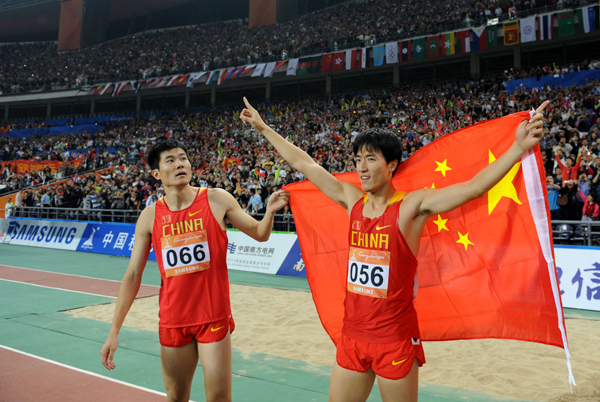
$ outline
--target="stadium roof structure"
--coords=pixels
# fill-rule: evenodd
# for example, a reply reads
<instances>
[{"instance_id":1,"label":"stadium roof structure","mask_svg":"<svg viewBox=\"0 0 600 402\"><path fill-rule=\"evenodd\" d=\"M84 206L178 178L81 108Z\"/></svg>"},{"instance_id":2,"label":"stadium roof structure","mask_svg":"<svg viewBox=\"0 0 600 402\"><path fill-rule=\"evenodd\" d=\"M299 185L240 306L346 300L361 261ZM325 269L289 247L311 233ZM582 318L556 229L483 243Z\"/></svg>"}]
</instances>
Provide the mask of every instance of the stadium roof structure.
<instances>
[{"instance_id":1,"label":"stadium roof structure","mask_svg":"<svg viewBox=\"0 0 600 402\"><path fill-rule=\"evenodd\" d=\"M58 31L60 20L60 2L66 0L0 0L0 37L10 37L14 36ZM111 21L116 21L133 17L147 15L154 12L191 2L194 0L113 0L111 11Z\"/></svg>"}]
</instances>

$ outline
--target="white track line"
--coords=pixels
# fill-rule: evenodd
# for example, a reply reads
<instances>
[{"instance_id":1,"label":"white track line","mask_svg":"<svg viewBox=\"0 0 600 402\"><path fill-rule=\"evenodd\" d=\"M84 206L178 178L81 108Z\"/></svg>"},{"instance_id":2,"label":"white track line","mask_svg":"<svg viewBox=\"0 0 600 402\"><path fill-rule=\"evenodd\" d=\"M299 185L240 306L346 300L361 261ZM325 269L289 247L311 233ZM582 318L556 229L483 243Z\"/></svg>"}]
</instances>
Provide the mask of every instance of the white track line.
<instances>
[{"instance_id":1,"label":"white track line","mask_svg":"<svg viewBox=\"0 0 600 402\"><path fill-rule=\"evenodd\" d=\"M95 296L104 297L113 299L117 299L117 297L86 292L84 292L78 291L56 287L47 286L35 284L27 282L11 280L0 278L0 281L3 281L15 283L27 285L39 287L56 290L76 293Z\"/></svg>"},{"instance_id":2,"label":"white track line","mask_svg":"<svg viewBox=\"0 0 600 402\"><path fill-rule=\"evenodd\" d=\"M50 273L60 275L72 276L77 277L107 281L121 283L121 281L119 280L113 280L101 278L87 276L72 274L63 273L51 271L35 269L27 268L23 267L19 267L7 265L0 263L0 266L4 266L5 267L18 269L29 270L39 272ZM142 284L143 286L147 286L151 287L160 288L160 286Z\"/></svg>"},{"instance_id":3,"label":"white track line","mask_svg":"<svg viewBox=\"0 0 600 402\"><path fill-rule=\"evenodd\" d=\"M129 383L108 377L88 371L64 364L51 360L34 355L2 345L0 345L0 349L1 348L24 355L33 358L49 363L53 364L76 371L82 373L106 380L119 384L131 387L137 389L145 391L162 396L167 396L166 393L161 392Z\"/></svg>"}]
</instances>

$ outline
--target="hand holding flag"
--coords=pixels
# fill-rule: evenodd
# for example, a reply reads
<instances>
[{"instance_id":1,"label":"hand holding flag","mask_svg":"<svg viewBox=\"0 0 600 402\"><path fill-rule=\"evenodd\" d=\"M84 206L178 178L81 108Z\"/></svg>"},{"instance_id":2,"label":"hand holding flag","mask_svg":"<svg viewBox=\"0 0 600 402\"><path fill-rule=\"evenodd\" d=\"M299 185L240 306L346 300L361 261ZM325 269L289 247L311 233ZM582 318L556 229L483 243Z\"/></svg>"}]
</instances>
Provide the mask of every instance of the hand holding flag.
<instances>
[{"instance_id":1,"label":"hand holding flag","mask_svg":"<svg viewBox=\"0 0 600 402\"><path fill-rule=\"evenodd\" d=\"M543 112L550 102L546 100L534 113L532 117L529 121L525 120L518 127L516 134L517 143L523 148L523 152L525 152L537 145L543 136Z\"/></svg>"}]
</instances>

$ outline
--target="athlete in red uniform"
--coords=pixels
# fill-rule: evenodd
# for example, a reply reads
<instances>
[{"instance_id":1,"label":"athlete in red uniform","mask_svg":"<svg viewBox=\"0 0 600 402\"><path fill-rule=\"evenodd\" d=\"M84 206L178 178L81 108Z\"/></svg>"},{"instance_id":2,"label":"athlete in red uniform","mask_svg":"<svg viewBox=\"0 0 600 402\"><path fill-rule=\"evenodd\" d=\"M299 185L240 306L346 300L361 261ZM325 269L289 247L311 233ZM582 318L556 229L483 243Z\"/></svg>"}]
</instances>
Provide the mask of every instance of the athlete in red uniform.
<instances>
[{"instance_id":1,"label":"athlete in red uniform","mask_svg":"<svg viewBox=\"0 0 600 402\"><path fill-rule=\"evenodd\" d=\"M337 345L336 362L332 372L329 401L345 402L364 401L368 398L376 377L383 401L416 401L418 397L418 367L425 362L413 300L416 295L416 258L425 224L430 217L449 211L485 194L506 175L525 153L539 142L542 136L543 118L542 112L549 102L541 105L532 119L521 123L516 133L516 140L510 149L470 180L440 189L423 189L406 194L396 191L392 184L392 178L401 160L402 144L396 134L384 129L368 129L355 138L353 145L357 170L363 188L340 181L320 166L307 154L287 141L263 122L259 114L244 97L246 106L240 116L244 123L249 123L271 143L288 163L303 174L328 197L346 209L350 218L348 269L343 331Z\"/></svg>"},{"instance_id":2,"label":"athlete in red uniform","mask_svg":"<svg viewBox=\"0 0 600 402\"><path fill-rule=\"evenodd\" d=\"M110 333L100 353L103 365L110 370L116 368L113 357L118 345L118 333L139 289L142 275L151 247L155 250L162 281L159 297L159 337L161 345L161 367L168 401L188 401L193 377L199 358L204 374L204 384L207 401L231 401L232 362L230 334L235 329L230 307L228 274L226 262L227 240L225 225L226 217L240 230L258 241L267 241L272 230L274 213L287 203L289 193L282 191L274 193L269 199L265 218L260 223L245 213L231 194L223 190L190 187L191 167L184 144L173 139L157 143L148 154L147 161L154 177L162 183L166 195L157 202L143 210L136 225L134 246L129 264L121 285Z\"/></svg>"}]
</instances>

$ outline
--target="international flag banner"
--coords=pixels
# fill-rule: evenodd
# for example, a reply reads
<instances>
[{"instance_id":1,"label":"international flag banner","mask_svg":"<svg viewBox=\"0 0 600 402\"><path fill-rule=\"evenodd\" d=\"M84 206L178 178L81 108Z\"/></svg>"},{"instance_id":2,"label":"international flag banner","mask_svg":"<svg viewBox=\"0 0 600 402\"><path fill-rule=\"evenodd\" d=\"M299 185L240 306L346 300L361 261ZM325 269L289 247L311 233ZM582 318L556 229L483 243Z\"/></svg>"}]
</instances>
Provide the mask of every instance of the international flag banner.
<instances>
[{"instance_id":1,"label":"international flag banner","mask_svg":"<svg viewBox=\"0 0 600 402\"><path fill-rule=\"evenodd\" d=\"M176 75L169 78L167 83L166 86L173 86L175 85L177 81L180 76L178 75Z\"/></svg>"},{"instance_id":2,"label":"international flag banner","mask_svg":"<svg viewBox=\"0 0 600 402\"><path fill-rule=\"evenodd\" d=\"M498 184L485 195L449 212L432 217L427 223L420 244L418 256L418 295L413 303L417 311L422 341L433 341L495 338L519 340L557 346L565 349L570 382L574 383L570 367L568 345L552 242L552 231L541 149L537 146L522 157ZM285 187L291 194L290 201L308 280L320 320L333 342L337 344L342 329L348 265L348 232L351 224L346 210L329 199L306 179ZM398 191L409 192L429 187L441 188L469 180L510 148L514 141L517 127L525 119L529 118L529 112L523 112L469 126L437 139L400 165L393 179L394 186ZM361 186L357 172L335 174L339 180Z\"/></svg>"},{"instance_id":3,"label":"international flag banner","mask_svg":"<svg viewBox=\"0 0 600 402\"><path fill-rule=\"evenodd\" d=\"M386 64L397 63L398 63L398 42L394 41L395 42L386 43L385 46L386 60Z\"/></svg>"},{"instance_id":4,"label":"international flag banner","mask_svg":"<svg viewBox=\"0 0 600 402\"><path fill-rule=\"evenodd\" d=\"M266 63L260 63L258 64L257 64L255 69L251 76L252 77L259 77L263 74L266 67Z\"/></svg>"},{"instance_id":5,"label":"international flag banner","mask_svg":"<svg viewBox=\"0 0 600 402\"><path fill-rule=\"evenodd\" d=\"M321 68L323 72L327 72L332 70L333 54L329 53L331 54L324 54L322 57Z\"/></svg>"},{"instance_id":6,"label":"international flag banner","mask_svg":"<svg viewBox=\"0 0 600 402\"><path fill-rule=\"evenodd\" d=\"M243 69L243 67L235 67L237 68L230 69L230 70L227 75L226 79L230 79L237 78Z\"/></svg>"},{"instance_id":7,"label":"international flag banner","mask_svg":"<svg viewBox=\"0 0 600 402\"><path fill-rule=\"evenodd\" d=\"M164 87L167 83L169 81L169 77L165 77L161 79L157 86L158 87Z\"/></svg>"},{"instance_id":8,"label":"international flag banner","mask_svg":"<svg viewBox=\"0 0 600 402\"><path fill-rule=\"evenodd\" d=\"M310 63L310 58L304 58L299 61L298 69L297 73L298 75L302 75L307 74L309 69Z\"/></svg>"},{"instance_id":9,"label":"international flag banner","mask_svg":"<svg viewBox=\"0 0 600 402\"><path fill-rule=\"evenodd\" d=\"M216 79L218 76L219 71L217 70L213 70L215 71L210 71L208 76L206 80L206 85L208 85L216 81Z\"/></svg>"},{"instance_id":10,"label":"international flag banner","mask_svg":"<svg viewBox=\"0 0 600 402\"><path fill-rule=\"evenodd\" d=\"M353 54L353 50L346 50L345 53L345 68L346 70L350 70L353 68L352 57L356 58L356 54L355 51Z\"/></svg>"},{"instance_id":11,"label":"international flag banner","mask_svg":"<svg viewBox=\"0 0 600 402\"><path fill-rule=\"evenodd\" d=\"M598 6L587 6L589 7L584 7L577 10L578 21L579 33L588 33L592 31L596 30L596 26L598 22Z\"/></svg>"},{"instance_id":12,"label":"international flag banner","mask_svg":"<svg viewBox=\"0 0 600 402\"><path fill-rule=\"evenodd\" d=\"M426 57L426 52L427 46L425 37L414 39L412 41L412 57L414 60L418 60L423 59Z\"/></svg>"},{"instance_id":13,"label":"international flag banner","mask_svg":"<svg viewBox=\"0 0 600 402\"><path fill-rule=\"evenodd\" d=\"M411 40L404 40L399 43L399 47L400 59L402 61L409 61L412 59L412 55Z\"/></svg>"},{"instance_id":14,"label":"international flag banner","mask_svg":"<svg viewBox=\"0 0 600 402\"><path fill-rule=\"evenodd\" d=\"M385 45L381 45L373 47L374 66L379 66L383 65L385 50Z\"/></svg>"},{"instance_id":15,"label":"international flag banner","mask_svg":"<svg viewBox=\"0 0 600 402\"><path fill-rule=\"evenodd\" d=\"M82 92L90 92L96 89L96 87L94 86L84 86L79 89L77 93Z\"/></svg>"},{"instance_id":16,"label":"international flag banner","mask_svg":"<svg viewBox=\"0 0 600 402\"><path fill-rule=\"evenodd\" d=\"M273 73L277 65L277 62L269 62L271 63L267 63L265 69L264 73L264 77L272 77L273 75Z\"/></svg>"},{"instance_id":17,"label":"international flag banner","mask_svg":"<svg viewBox=\"0 0 600 402\"><path fill-rule=\"evenodd\" d=\"M558 25L558 36L561 37L570 36L575 34L574 23L574 13L571 11L567 11L569 12L557 13Z\"/></svg>"},{"instance_id":18,"label":"international flag banner","mask_svg":"<svg viewBox=\"0 0 600 402\"><path fill-rule=\"evenodd\" d=\"M520 40L522 44L523 43L532 42L536 40L536 17L532 16L533 17L522 18L520 21L520 32L521 36Z\"/></svg>"},{"instance_id":19,"label":"international flag banner","mask_svg":"<svg viewBox=\"0 0 600 402\"><path fill-rule=\"evenodd\" d=\"M472 50L474 51L485 50L487 43L486 26L481 27L475 28L472 29Z\"/></svg>"},{"instance_id":20,"label":"international flag banner","mask_svg":"<svg viewBox=\"0 0 600 402\"><path fill-rule=\"evenodd\" d=\"M434 35L436 36L431 36L427 37L427 51L426 55L428 58L437 57L439 56L440 52L440 39L438 35Z\"/></svg>"},{"instance_id":21,"label":"international flag banner","mask_svg":"<svg viewBox=\"0 0 600 402\"><path fill-rule=\"evenodd\" d=\"M99 93L99 95L103 95L108 92L109 88L113 85L112 83L108 83L103 86Z\"/></svg>"},{"instance_id":22,"label":"international flag banner","mask_svg":"<svg viewBox=\"0 0 600 402\"><path fill-rule=\"evenodd\" d=\"M219 76L217 81L217 85L222 85L225 81L229 72L230 72L230 69L224 69L220 71Z\"/></svg>"},{"instance_id":23,"label":"international flag banner","mask_svg":"<svg viewBox=\"0 0 600 402\"><path fill-rule=\"evenodd\" d=\"M455 34L456 33L452 32L450 33L446 33L441 35L442 41L442 55L451 55L455 54Z\"/></svg>"},{"instance_id":24,"label":"international flag banner","mask_svg":"<svg viewBox=\"0 0 600 402\"><path fill-rule=\"evenodd\" d=\"M367 66L367 48L363 48L358 50L359 54L358 59L360 64L360 68L366 68Z\"/></svg>"},{"instance_id":25,"label":"international flag banner","mask_svg":"<svg viewBox=\"0 0 600 402\"><path fill-rule=\"evenodd\" d=\"M497 40L498 34L497 36L498 26L496 25L491 25L486 27L487 46L488 48L492 48L497 46Z\"/></svg>"},{"instance_id":26,"label":"international flag banner","mask_svg":"<svg viewBox=\"0 0 600 402\"><path fill-rule=\"evenodd\" d=\"M338 53L334 53L332 67L333 71L339 71L343 70L344 66L344 62L345 54L344 52L336 52Z\"/></svg>"},{"instance_id":27,"label":"international flag banner","mask_svg":"<svg viewBox=\"0 0 600 402\"><path fill-rule=\"evenodd\" d=\"M157 78L153 78L155 79L150 79L146 81L147 87L149 88L153 88L158 86L162 80L163 79Z\"/></svg>"},{"instance_id":28,"label":"international flag banner","mask_svg":"<svg viewBox=\"0 0 600 402\"><path fill-rule=\"evenodd\" d=\"M113 92L112 95L114 97L120 95L124 90L127 85L129 85L129 82L122 82L120 83L116 83L114 86Z\"/></svg>"},{"instance_id":29,"label":"international flag banner","mask_svg":"<svg viewBox=\"0 0 600 402\"><path fill-rule=\"evenodd\" d=\"M503 24L504 34L504 45L513 45L519 43L519 21L507 22Z\"/></svg>"},{"instance_id":30,"label":"international flag banner","mask_svg":"<svg viewBox=\"0 0 600 402\"><path fill-rule=\"evenodd\" d=\"M190 75L188 74L184 74L186 75L180 75L176 81L175 80L174 86L181 86L187 83L188 80Z\"/></svg>"},{"instance_id":31,"label":"international flag banner","mask_svg":"<svg viewBox=\"0 0 600 402\"><path fill-rule=\"evenodd\" d=\"M538 40L546 40L553 39L553 23L554 21L552 13L547 13L537 17L538 21Z\"/></svg>"},{"instance_id":32,"label":"international flag banner","mask_svg":"<svg viewBox=\"0 0 600 402\"><path fill-rule=\"evenodd\" d=\"M243 70L240 73L239 77L243 77L250 76L253 70L256 66L256 64L254 64L250 65L244 66Z\"/></svg>"},{"instance_id":33,"label":"international flag banner","mask_svg":"<svg viewBox=\"0 0 600 402\"><path fill-rule=\"evenodd\" d=\"M190 75L186 86L192 89L196 82L201 81L199 80L207 74L207 72L200 72L191 74Z\"/></svg>"},{"instance_id":34,"label":"international flag banner","mask_svg":"<svg viewBox=\"0 0 600 402\"><path fill-rule=\"evenodd\" d=\"M469 53L471 50L471 30L463 30L465 31L460 31L455 33L457 41L456 52L459 53Z\"/></svg>"},{"instance_id":35,"label":"international flag banner","mask_svg":"<svg viewBox=\"0 0 600 402\"><path fill-rule=\"evenodd\" d=\"M311 74L315 73L319 73L321 69L321 61L322 57L320 56L315 56L310 59L308 72Z\"/></svg>"},{"instance_id":36,"label":"international flag banner","mask_svg":"<svg viewBox=\"0 0 600 402\"><path fill-rule=\"evenodd\" d=\"M278 61L274 69L274 73L287 71L287 67L288 61L286 60L282 61Z\"/></svg>"},{"instance_id":37,"label":"international flag banner","mask_svg":"<svg viewBox=\"0 0 600 402\"><path fill-rule=\"evenodd\" d=\"M299 60L298 58L294 59L290 59L289 61L286 75L289 76L296 76Z\"/></svg>"},{"instance_id":38,"label":"international flag banner","mask_svg":"<svg viewBox=\"0 0 600 402\"><path fill-rule=\"evenodd\" d=\"M101 85L97 86L96 86L92 95L94 96L99 94L103 88L103 86Z\"/></svg>"}]
</instances>

